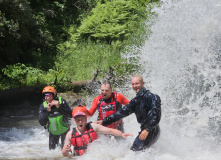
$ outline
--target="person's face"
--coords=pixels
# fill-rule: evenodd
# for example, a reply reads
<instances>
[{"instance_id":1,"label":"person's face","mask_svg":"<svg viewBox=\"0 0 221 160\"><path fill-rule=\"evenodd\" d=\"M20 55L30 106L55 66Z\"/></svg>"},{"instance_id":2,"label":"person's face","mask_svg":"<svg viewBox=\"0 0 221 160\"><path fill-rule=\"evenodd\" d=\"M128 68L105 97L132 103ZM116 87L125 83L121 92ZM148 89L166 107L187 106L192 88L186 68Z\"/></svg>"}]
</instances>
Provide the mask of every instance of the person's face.
<instances>
[{"instance_id":1,"label":"person's face","mask_svg":"<svg viewBox=\"0 0 221 160\"><path fill-rule=\"evenodd\" d=\"M133 77L131 81L132 86L133 90L137 93L144 87L144 83L140 77Z\"/></svg>"},{"instance_id":2,"label":"person's face","mask_svg":"<svg viewBox=\"0 0 221 160\"><path fill-rule=\"evenodd\" d=\"M105 99L109 99L111 97L112 93L112 88L111 90L110 85L106 84L107 85L102 84L101 87L101 93L103 98Z\"/></svg>"},{"instance_id":3,"label":"person's face","mask_svg":"<svg viewBox=\"0 0 221 160\"><path fill-rule=\"evenodd\" d=\"M45 94L45 100L49 103L51 103L53 99L53 97L52 93L49 93Z\"/></svg>"},{"instance_id":4,"label":"person's face","mask_svg":"<svg viewBox=\"0 0 221 160\"><path fill-rule=\"evenodd\" d=\"M79 115L75 117L74 120L76 124L78 129L80 130L84 130L86 126L87 119L86 116L80 115Z\"/></svg>"}]
</instances>

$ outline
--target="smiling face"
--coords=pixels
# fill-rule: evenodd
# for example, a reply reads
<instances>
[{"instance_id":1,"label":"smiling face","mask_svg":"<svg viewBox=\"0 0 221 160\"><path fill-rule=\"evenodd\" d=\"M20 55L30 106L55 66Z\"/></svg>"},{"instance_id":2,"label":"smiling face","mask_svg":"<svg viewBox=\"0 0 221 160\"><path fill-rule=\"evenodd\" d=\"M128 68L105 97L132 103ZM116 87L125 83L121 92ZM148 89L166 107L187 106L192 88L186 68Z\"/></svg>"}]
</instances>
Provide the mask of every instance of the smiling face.
<instances>
[{"instance_id":1,"label":"smiling face","mask_svg":"<svg viewBox=\"0 0 221 160\"><path fill-rule=\"evenodd\" d=\"M51 103L53 99L53 94L51 93L45 93L44 95L45 97L45 101L46 99L47 103Z\"/></svg>"},{"instance_id":2,"label":"smiling face","mask_svg":"<svg viewBox=\"0 0 221 160\"><path fill-rule=\"evenodd\" d=\"M104 84L102 84L101 87L101 93L103 98L105 99L109 99L112 95L112 89L108 83Z\"/></svg>"},{"instance_id":3,"label":"smiling face","mask_svg":"<svg viewBox=\"0 0 221 160\"><path fill-rule=\"evenodd\" d=\"M136 76L132 78L131 81L132 86L133 90L137 93L140 92L140 91L144 86L143 78L140 76Z\"/></svg>"},{"instance_id":4,"label":"smiling face","mask_svg":"<svg viewBox=\"0 0 221 160\"><path fill-rule=\"evenodd\" d=\"M79 115L74 118L74 122L76 123L78 131L80 131L82 133L85 131L87 119L86 116L82 115Z\"/></svg>"}]
</instances>

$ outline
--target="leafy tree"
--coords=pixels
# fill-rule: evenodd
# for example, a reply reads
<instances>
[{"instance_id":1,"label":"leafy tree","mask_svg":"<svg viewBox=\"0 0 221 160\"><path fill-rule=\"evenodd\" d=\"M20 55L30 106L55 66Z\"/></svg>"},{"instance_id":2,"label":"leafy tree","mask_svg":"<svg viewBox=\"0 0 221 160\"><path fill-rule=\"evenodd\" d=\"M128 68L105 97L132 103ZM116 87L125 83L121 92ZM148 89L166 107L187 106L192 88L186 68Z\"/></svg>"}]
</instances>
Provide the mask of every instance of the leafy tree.
<instances>
[{"instance_id":1,"label":"leafy tree","mask_svg":"<svg viewBox=\"0 0 221 160\"><path fill-rule=\"evenodd\" d=\"M1 34L0 41L0 54L1 52L0 58L1 66L5 66L7 64L12 64L18 62L33 63L35 62L34 57L40 56L34 52L34 47L40 46L45 41L38 29L36 25L36 21L32 17L32 11L27 0L2 0L0 3L0 36ZM29 58L32 57L34 58Z\"/></svg>"},{"instance_id":2,"label":"leafy tree","mask_svg":"<svg viewBox=\"0 0 221 160\"><path fill-rule=\"evenodd\" d=\"M86 39L90 37L92 40L99 41L105 41L109 43L113 41L119 40L121 41L125 39L130 36L130 35L136 28L139 23L138 19L142 14L146 14L145 13L146 6L145 8L139 5L139 3L134 3L133 1L127 0L110 0L112 1L107 1L104 3L99 2L95 8L93 8L89 15L85 18L83 20L81 25L77 30L77 34L75 34L76 39L82 38ZM141 7L142 9L139 8Z\"/></svg>"}]
</instances>

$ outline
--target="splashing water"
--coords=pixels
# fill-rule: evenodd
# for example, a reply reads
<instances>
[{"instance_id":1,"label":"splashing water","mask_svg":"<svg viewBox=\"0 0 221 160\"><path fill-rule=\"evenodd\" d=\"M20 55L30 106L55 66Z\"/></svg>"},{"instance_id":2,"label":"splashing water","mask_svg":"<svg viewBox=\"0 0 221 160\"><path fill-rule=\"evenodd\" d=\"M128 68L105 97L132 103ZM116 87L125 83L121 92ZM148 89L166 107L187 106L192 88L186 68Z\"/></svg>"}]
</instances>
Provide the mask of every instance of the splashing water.
<instances>
[{"instance_id":1,"label":"splashing water","mask_svg":"<svg viewBox=\"0 0 221 160\"><path fill-rule=\"evenodd\" d=\"M154 23L151 28L152 33L143 48L140 63L145 72L141 74L146 82L146 87L150 89L153 93L157 93L162 98L162 118L160 123L161 129L161 136L157 143L146 150L141 152L137 152L129 151L135 137L128 137L125 141L116 142L114 138L110 140L102 137L90 145L86 154L76 159L87 160L93 159L106 160L149 160L218 160L221 156L220 150L221 138L221 97L220 89L221 87L221 77L220 73L221 65L221 0L163 0L161 7L155 7L152 11L157 13L157 18L152 19L149 23ZM52 150L48 150L48 133L39 125L33 127L31 121L27 129L19 128L0 128L0 159L68 159L74 157L63 158L60 149ZM124 124L125 131L133 134L136 136L139 130L139 126L134 115L124 118ZM126 95L129 99L135 95L130 87L128 91L119 89L118 91ZM86 105L90 108L93 98L90 98ZM87 121L95 121L97 116L95 115ZM125 83L124 89L129 85Z\"/></svg>"},{"instance_id":2,"label":"splashing water","mask_svg":"<svg viewBox=\"0 0 221 160\"><path fill-rule=\"evenodd\" d=\"M143 75L151 90L159 94L162 99L162 105L163 115L161 123L162 129L161 140L158 144L163 151L168 154L178 157L173 159L219 159L220 155L221 127L220 125L221 121L221 96L220 92L221 84L221 74L220 76L221 63L221 2L218 0L207 1L203 0L196 1L192 0L182 0L180 1L167 1L159 8L153 9L158 13L158 17L151 29L152 33L145 45L141 59L142 66L146 71ZM164 147L160 146L160 143L165 143Z\"/></svg>"}]
</instances>

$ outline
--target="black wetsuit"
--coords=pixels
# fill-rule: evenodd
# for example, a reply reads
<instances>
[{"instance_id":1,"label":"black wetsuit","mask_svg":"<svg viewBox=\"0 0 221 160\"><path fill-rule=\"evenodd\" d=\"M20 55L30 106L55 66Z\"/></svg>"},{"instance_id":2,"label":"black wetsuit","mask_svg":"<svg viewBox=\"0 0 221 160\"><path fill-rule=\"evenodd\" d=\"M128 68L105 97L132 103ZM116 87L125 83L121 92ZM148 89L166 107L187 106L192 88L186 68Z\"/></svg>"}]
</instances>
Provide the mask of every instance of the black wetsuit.
<instances>
[{"instance_id":1,"label":"black wetsuit","mask_svg":"<svg viewBox=\"0 0 221 160\"><path fill-rule=\"evenodd\" d=\"M54 114L53 113L56 108L56 106L53 106L51 107L52 111L48 112L46 107L45 109L43 104L42 103L39 109L39 122L42 126L46 126L49 120L48 118L50 114ZM59 138L61 137L61 147L63 148L65 138L66 134L69 130L68 128L68 131L60 135L53 135L49 130L49 149L55 149L59 142ZM72 111L68 104L67 103L64 99L60 99L62 100L62 102L59 107L56 111L64 115L64 119L67 124L69 123L69 120L72 116ZM54 99L57 100L59 99Z\"/></svg>"},{"instance_id":2,"label":"black wetsuit","mask_svg":"<svg viewBox=\"0 0 221 160\"><path fill-rule=\"evenodd\" d=\"M150 91L145 88L143 88L136 96L136 97L131 100L127 105L113 114L105 118L104 118L102 122L104 126L108 125L116 121L133 113L135 113L137 118L137 120L140 125L141 131L145 129L149 132L148 136L145 140L141 140L140 141L139 136L141 132L139 132L139 134L136 138L131 148L131 150L138 151L142 150L148 147L149 147L158 140L160 133L160 129L159 124L161 117L161 101L159 96L150 92Z\"/></svg>"}]
</instances>

